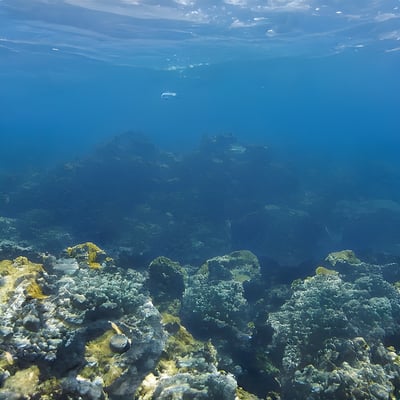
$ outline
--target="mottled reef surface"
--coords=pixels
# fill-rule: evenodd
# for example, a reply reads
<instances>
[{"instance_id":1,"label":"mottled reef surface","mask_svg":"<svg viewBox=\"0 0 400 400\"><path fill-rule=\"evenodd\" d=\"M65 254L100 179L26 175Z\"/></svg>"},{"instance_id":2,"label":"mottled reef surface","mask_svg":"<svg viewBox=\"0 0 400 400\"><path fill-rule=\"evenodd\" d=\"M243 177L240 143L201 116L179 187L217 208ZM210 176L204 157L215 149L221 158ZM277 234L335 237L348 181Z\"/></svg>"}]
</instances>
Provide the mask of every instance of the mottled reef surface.
<instances>
[{"instance_id":1,"label":"mottled reef surface","mask_svg":"<svg viewBox=\"0 0 400 400\"><path fill-rule=\"evenodd\" d=\"M0 262L0 399L293 399L388 399L400 396L400 264L393 262L379 265L364 262L349 250L329 254L313 274L288 284L272 282L261 269L257 257L245 249L209 259L200 266L182 265L165 257L158 257L141 271L120 267L95 243L87 242L66 249L57 257L47 254L32 253Z\"/></svg>"}]
</instances>

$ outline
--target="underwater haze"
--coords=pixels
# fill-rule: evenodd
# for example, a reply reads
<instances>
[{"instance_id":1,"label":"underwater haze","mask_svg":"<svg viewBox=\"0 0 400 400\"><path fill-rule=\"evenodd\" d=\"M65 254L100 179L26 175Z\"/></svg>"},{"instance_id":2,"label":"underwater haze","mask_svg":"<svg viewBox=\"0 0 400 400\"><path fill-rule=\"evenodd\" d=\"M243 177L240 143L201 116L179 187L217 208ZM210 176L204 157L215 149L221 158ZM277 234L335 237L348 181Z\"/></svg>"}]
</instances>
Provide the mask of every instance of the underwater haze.
<instances>
[{"instance_id":1,"label":"underwater haze","mask_svg":"<svg viewBox=\"0 0 400 400\"><path fill-rule=\"evenodd\" d=\"M0 399L105 400L355 400L400 400L400 0L0 0Z\"/></svg>"},{"instance_id":2,"label":"underwater haze","mask_svg":"<svg viewBox=\"0 0 400 400\"><path fill-rule=\"evenodd\" d=\"M67 242L49 243L45 239L39 247L51 251L78 241L92 240L109 247L134 246L134 254L147 254L146 261L159 253L186 261L217 255L222 251L245 248L285 264L296 265L330 251L347 248L368 253L400 254L400 237L397 222L400 197L399 129L400 79L400 1L225 0L221 1L170 0L160 3L148 0L64 0L1 0L0 5L0 137L1 205L5 216L22 220L26 240L51 227L72 235ZM272 206L289 213L307 213L308 222L283 221L264 215ZM90 201L103 188L84 184L87 179L115 188L114 203L104 198L93 208ZM141 242L127 234L146 220L148 237ZM152 237L150 226L157 226L164 236L156 243ZM252 155L255 146L268 148L268 154ZM129 151L148 165L136 165L128 156ZM80 165L86 173L62 173L62 166L72 172ZM65 204L62 193L70 191L71 200ZM156 213L175 217L169 223ZM152 157L159 170L156 174L148 157ZM79 201L72 192L82 186ZM155 213L150 216L142 214L148 206ZM150 182L158 182L158 190L150 189ZM96 170L94 158L103 165ZM211 245L210 234L215 235L216 242ZM200 234L202 224L211 224ZM166 183L179 182L173 189ZM70 186L58 186L67 179ZM165 158L168 151L176 157Z\"/></svg>"}]
</instances>

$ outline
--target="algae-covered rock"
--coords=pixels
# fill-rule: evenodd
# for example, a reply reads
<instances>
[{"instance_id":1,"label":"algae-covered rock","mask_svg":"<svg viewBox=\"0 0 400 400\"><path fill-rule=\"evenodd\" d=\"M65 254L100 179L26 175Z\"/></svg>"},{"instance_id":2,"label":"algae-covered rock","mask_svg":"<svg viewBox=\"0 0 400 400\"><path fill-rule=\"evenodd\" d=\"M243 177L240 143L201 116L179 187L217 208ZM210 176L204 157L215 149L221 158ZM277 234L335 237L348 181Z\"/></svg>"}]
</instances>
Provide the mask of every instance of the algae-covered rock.
<instances>
[{"instance_id":1,"label":"algae-covered rock","mask_svg":"<svg viewBox=\"0 0 400 400\"><path fill-rule=\"evenodd\" d=\"M30 355L28 337L35 337L39 342L40 338L40 331L43 326L44 302L49 296L44 292L48 290L46 283L48 276L41 264L31 262L25 257L20 256L13 260L4 260L0 262L0 348L17 357L25 352L28 359ZM41 347L49 349L45 343L41 343Z\"/></svg>"},{"instance_id":2,"label":"algae-covered rock","mask_svg":"<svg viewBox=\"0 0 400 400\"><path fill-rule=\"evenodd\" d=\"M242 285L238 282L232 280L226 281L223 280L211 282L199 276L193 277L192 284L185 291L183 302L182 316L191 324L201 330L201 325L204 330L212 329L214 332L219 330L230 329L247 329L246 314L247 301L245 299Z\"/></svg>"}]
</instances>

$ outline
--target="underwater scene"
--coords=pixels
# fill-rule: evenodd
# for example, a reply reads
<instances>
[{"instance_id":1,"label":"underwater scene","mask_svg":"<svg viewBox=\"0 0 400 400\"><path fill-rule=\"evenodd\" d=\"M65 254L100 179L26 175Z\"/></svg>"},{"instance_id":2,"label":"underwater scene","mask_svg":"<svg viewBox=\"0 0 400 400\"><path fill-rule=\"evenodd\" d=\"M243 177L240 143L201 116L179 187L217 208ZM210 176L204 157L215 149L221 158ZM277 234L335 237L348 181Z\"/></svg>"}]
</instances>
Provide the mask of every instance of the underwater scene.
<instances>
[{"instance_id":1,"label":"underwater scene","mask_svg":"<svg viewBox=\"0 0 400 400\"><path fill-rule=\"evenodd\" d=\"M400 400L400 0L0 0L0 400Z\"/></svg>"}]
</instances>

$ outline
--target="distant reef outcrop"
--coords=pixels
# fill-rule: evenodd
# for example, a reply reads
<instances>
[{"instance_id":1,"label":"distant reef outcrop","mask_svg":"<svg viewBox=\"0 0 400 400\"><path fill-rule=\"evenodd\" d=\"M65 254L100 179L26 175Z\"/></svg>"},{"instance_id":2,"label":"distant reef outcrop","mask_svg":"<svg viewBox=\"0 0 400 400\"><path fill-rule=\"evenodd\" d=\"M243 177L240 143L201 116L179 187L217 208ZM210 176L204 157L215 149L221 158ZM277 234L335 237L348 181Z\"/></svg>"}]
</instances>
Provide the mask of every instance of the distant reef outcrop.
<instances>
[{"instance_id":1,"label":"distant reef outcrop","mask_svg":"<svg viewBox=\"0 0 400 400\"><path fill-rule=\"evenodd\" d=\"M319 160L310 159L312 154L286 154L260 144L240 143L232 134L204 137L196 149L181 154L161 150L142 135L129 132L114 137L86 156L45 171L34 171L18 177L6 170L0 174L0 237L5 247L7 239L43 251L59 252L68 245L93 240L104 248L122 265L143 265L161 254L184 263L200 264L202 260L243 248L251 250L264 262L295 266L321 257L326 253L345 247L352 248L362 254L400 254L400 200L395 191L399 177L394 169L369 163L368 170L356 160L334 160L321 156Z\"/></svg>"}]
</instances>

